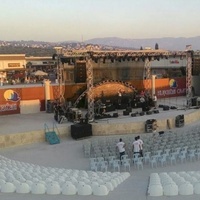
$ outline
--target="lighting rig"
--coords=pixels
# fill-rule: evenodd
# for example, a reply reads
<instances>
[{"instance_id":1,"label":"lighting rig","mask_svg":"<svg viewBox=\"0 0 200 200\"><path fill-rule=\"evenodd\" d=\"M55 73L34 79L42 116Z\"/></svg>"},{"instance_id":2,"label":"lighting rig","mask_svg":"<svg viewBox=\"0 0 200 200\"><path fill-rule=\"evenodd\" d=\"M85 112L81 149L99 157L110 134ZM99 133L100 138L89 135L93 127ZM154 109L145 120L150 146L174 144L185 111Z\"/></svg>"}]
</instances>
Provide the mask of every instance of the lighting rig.
<instances>
[{"instance_id":1,"label":"lighting rig","mask_svg":"<svg viewBox=\"0 0 200 200\"><path fill-rule=\"evenodd\" d=\"M131 61L136 61L142 60L144 63L145 72L145 76L147 81L147 90L150 91L151 73L150 71L151 61L155 60L159 61L161 59L167 59L170 57L175 57L173 58L179 57L181 58L186 57L187 59L187 64L186 71L187 69L186 86L186 95L189 101L191 97L191 79L192 57L192 51L169 51L163 50L157 49L159 50L124 50L104 51L98 51L76 50L66 51L62 59L68 60L71 59L78 59L85 60L86 64L87 81L88 109L88 119L91 121L95 120L94 119L94 101L92 89L93 89L93 68L92 64L93 62L97 63L100 62L105 63L107 59L108 61L109 59L111 63L118 61L116 62Z\"/></svg>"}]
</instances>

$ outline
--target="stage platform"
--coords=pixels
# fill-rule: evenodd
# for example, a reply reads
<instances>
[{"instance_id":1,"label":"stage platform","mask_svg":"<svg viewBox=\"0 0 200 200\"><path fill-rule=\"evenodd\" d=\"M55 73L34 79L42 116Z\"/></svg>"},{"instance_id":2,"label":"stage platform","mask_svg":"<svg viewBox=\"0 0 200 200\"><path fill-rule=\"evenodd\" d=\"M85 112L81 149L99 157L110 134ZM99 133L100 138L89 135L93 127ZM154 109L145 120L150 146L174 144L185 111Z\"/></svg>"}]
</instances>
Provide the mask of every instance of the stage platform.
<instances>
[{"instance_id":1,"label":"stage platform","mask_svg":"<svg viewBox=\"0 0 200 200\"><path fill-rule=\"evenodd\" d=\"M123 110L116 110L108 114L112 115L114 113L118 113L118 117L107 118L95 120L92 124L92 132L93 136L102 136L111 135L130 134L145 133L145 125L147 120L152 119L156 119L158 127L156 131L161 131L176 127L175 126L175 120L176 116L180 115L184 115L185 125L198 121L200 118L200 109L196 108L192 108L188 109L186 106L186 101L185 97L176 97L178 98L163 99L158 101L158 105L176 106L178 109L170 109L166 111L159 107L159 113L148 115L146 114L142 116L138 115L135 117L131 117L131 114L127 115L123 115ZM0 148L10 147L15 146L45 141L45 134L44 125L46 124L51 131L54 123L56 131L60 137L71 137L71 127L74 123L66 121L59 125L54 119L53 113L40 112L36 114L21 114L2 116L0 118ZM132 112L141 112L141 108L137 108L132 110Z\"/></svg>"}]
</instances>

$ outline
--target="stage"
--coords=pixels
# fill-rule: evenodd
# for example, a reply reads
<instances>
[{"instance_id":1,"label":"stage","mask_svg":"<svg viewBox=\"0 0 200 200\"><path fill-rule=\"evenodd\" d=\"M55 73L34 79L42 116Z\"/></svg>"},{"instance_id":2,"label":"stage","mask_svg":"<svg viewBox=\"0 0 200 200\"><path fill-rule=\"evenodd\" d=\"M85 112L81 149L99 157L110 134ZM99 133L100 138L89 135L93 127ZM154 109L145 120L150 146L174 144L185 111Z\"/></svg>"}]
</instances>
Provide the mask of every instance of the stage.
<instances>
[{"instance_id":1,"label":"stage","mask_svg":"<svg viewBox=\"0 0 200 200\"><path fill-rule=\"evenodd\" d=\"M155 119L157 122L157 132L165 130L176 127L176 117L180 115L184 115L184 124L186 125L191 123L196 122L200 119L200 109L196 108L192 108L188 109L185 105L185 97L176 97L178 98L164 99L158 101L158 105L164 105L175 106L178 108L176 109L163 110L163 108L158 107L159 113L155 113L148 115L146 114L142 116L138 115L134 117L131 116L131 112L129 115L123 115L123 110L117 110L108 113L113 116L113 113L118 113L118 117L114 117L95 120L91 122L92 128L92 136L99 136L116 135L127 134L146 133L145 126L147 120ZM54 114L52 113L41 112L36 114L25 114L5 115L0 117L0 147L2 148L34 143L41 142L45 142L45 134L44 125L46 124L50 130L53 129L53 124L55 124L56 129L57 134L61 137L71 137L71 125L75 124L71 122L65 121L61 124L58 124L54 119ZM135 112L141 113L141 108L136 109L132 109L132 113ZM84 109L83 113L87 111ZM57 132L58 127L59 132Z\"/></svg>"}]
</instances>

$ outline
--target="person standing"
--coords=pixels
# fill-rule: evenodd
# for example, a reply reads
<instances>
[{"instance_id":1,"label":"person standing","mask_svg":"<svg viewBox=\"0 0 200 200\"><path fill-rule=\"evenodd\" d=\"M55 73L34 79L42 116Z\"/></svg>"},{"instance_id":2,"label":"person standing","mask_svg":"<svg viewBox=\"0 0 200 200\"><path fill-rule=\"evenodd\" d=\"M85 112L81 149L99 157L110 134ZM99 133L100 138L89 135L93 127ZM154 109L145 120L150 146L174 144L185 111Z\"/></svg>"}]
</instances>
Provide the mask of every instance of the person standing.
<instances>
[{"instance_id":1,"label":"person standing","mask_svg":"<svg viewBox=\"0 0 200 200\"><path fill-rule=\"evenodd\" d=\"M137 156L141 155L140 154L140 150L141 150L140 144L138 140L138 137L135 137L135 141L133 143L133 147L134 157Z\"/></svg>"},{"instance_id":2,"label":"person standing","mask_svg":"<svg viewBox=\"0 0 200 200\"><path fill-rule=\"evenodd\" d=\"M157 97L155 93L153 96L153 100L154 108L157 108Z\"/></svg>"},{"instance_id":3,"label":"person standing","mask_svg":"<svg viewBox=\"0 0 200 200\"><path fill-rule=\"evenodd\" d=\"M139 137L141 136L136 137L138 138L138 141L140 145L140 156L143 157L143 142L141 138Z\"/></svg>"},{"instance_id":4,"label":"person standing","mask_svg":"<svg viewBox=\"0 0 200 200\"><path fill-rule=\"evenodd\" d=\"M121 105L122 97L122 92L121 88L118 92L118 104Z\"/></svg>"},{"instance_id":5,"label":"person standing","mask_svg":"<svg viewBox=\"0 0 200 200\"><path fill-rule=\"evenodd\" d=\"M117 147L120 155L120 160L121 162L121 158L124 154L125 156L125 144L120 137L118 144L117 142L116 147L116 149Z\"/></svg>"}]
</instances>

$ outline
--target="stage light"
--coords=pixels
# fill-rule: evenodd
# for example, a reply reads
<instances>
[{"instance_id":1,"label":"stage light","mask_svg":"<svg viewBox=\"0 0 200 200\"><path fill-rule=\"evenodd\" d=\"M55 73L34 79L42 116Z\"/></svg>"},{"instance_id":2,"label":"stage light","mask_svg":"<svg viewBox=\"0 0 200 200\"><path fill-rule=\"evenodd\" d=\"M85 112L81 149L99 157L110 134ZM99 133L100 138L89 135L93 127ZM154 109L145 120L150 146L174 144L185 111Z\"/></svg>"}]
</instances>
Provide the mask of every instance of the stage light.
<instances>
[{"instance_id":1,"label":"stage light","mask_svg":"<svg viewBox=\"0 0 200 200\"><path fill-rule=\"evenodd\" d=\"M144 63L145 61L145 57L143 55L141 58Z\"/></svg>"},{"instance_id":2,"label":"stage light","mask_svg":"<svg viewBox=\"0 0 200 200\"><path fill-rule=\"evenodd\" d=\"M53 54L52 59L52 60L56 60L58 55L57 54Z\"/></svg>"},{"instance_id":3,"label":"stage light","mask_svg":"<svg viewBox=\"0 0 200 200\"><path fill-rule=\"evenodd\" d=\"M156 58L158 62L160 59L160 57L158 56Z\"/></svg>"}]
</instances>

